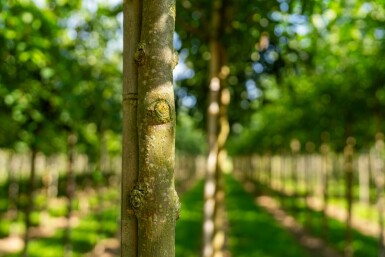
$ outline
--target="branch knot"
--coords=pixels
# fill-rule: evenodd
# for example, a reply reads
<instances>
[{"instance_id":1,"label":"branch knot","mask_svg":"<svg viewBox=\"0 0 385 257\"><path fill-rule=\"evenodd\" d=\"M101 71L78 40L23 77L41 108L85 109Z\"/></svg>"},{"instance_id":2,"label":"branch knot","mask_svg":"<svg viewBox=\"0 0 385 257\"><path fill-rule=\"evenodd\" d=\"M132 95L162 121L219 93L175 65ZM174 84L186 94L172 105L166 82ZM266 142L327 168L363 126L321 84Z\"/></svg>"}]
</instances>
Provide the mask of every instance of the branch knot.
<instances>
[{"instance_id":1,"label":"branch knot","mask_svg":"<svg viewBox=\"0 0 385 257\"><path fill-rule=\"evenodd\" d=\"M139 42L137 49L135 53L134 58L138 65L142 65L144 63L145 57L145 48L146 44L142 42Z\"/></svg>"}]
</instances>

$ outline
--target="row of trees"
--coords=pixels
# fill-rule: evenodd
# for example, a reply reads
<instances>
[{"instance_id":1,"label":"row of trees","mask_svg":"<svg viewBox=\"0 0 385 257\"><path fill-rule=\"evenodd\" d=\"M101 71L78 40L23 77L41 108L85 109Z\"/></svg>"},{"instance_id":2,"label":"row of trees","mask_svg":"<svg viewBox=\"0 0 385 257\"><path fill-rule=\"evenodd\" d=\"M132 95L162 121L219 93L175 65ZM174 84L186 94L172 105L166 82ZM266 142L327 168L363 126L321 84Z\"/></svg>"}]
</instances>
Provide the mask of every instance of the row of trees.
<instances>
[{"instance_id":1,"label":"row of trees","mask_svg":"<svg viewBox=\"0 0 385 257\"><path fill-rule=\"evenodd\" d=\"M152 135L159 137L162 143L153 151L164 152L166 158L174 156L173 151L175 128L173 124L179 119L178 126L183 127L178 137L183 139L179 144L181 152L187 153L192 152L201 153L204 147L202 134L195 131L190 118L184 114L175 116L172 81L172 69L176 64L177 56L173 50L173 27L163 34L172 54L163 56L150 67L151 58L143 65L143 55L152 54L154 38L143 40L148 42L146 47L136 42L125 48L125 60L130 59L129 75L125 77L125 88L121 88L122 68L122 48L120 44L123 34L122 20L141 16L141 10L128 8L124 14L122 3L92 3L80 0L72 1L26 1L0 2L0 46L1 67L0 76L0 118L3 124L0 128L0 148L5 149L10 153L7 161L12 164L20 153L29 155L29 171L28 206L25 210L25 222L27 226L24 255L28 252L30 217L33 207L34 194L38 181L41 155L53 160L58 154L66 154L67 191L68 201L67 219L70 219L75 187L76 155L81 154L86 155L87 165L92 172L99 172L107 170L108 156L120 155L121 151L121 131L123 126L123 141L127 142L127 126L136 126L136 116L122 122L121 102L123 97L123 114L140 112L137 117L144 122L153 128L159 128L160 123L168 123L162 136L154 130ZM151 93L154 101L150 107L153 120L148 122L148 117L143 108L136 109L134 102L137 97L138 90L133 88L137 80L140 85L140 107L144 101L148 101L148 93L145 89L148 79L141 78L164 66L163 57L167 58L168 74L147 88L157 88L167 80L169 92ZM125 40L139 40L140 35L149 33L148 38L152 36L149 24L140 34L142 21L137 21L135 30L127 20L125 30L126 36ZM127 174L126 170L134 167L138 160L124 158L123 173L123 182L129 176L135 183L138 177L144 182L144 177ZM129 143L132 149L123 148L124 154L132 154L138 143L142 149L146 148L143 144L156 147L152 140L147 140L145 136L141 136L146 142ZM164 180L173 185L172 167L173 160L169 159L169 167L164 169ZM175 4L169 2L159 15L168 8L170 18L175 18ZM147 163L147 156L154 156L153 162L161 161L152 153L139 156ZM129 204L127 198L132 187L127 188L123 185L126 190L122 204ZM7 177L17 184L19 177L15 172ZM61 172L62 166L57 166L55 172L49 175L55 176ZM136 66L143 66L139 81ZM164 51L163 47L156 46L159 54ZM70 231L66 230L66 239L70 238ZM159 99L163 96L167 96L166 102ZM132 4L139 8L139 0ZM152 18L146 16L142 18L147 21ZM150 162L150 167L159 165ZM184 137L191 132L192 137ZM66 252L70 254L70 244ZM169 141L164 141L166 137L170 136ZM122 215L124 224L126 215ZM123 69L127 73L127 65Z\"/></svg>"},{"instance_id":2,"label":"row of trees","mask_svg":"<svg viewBox=\"0 0 385 257\"><path fill-rule=\"evenodd\" d=\"M378 137L375 145L370 152L355 153L354 141L350 138L347 142L343 153L331 152L329 147L325 143L319 151L310 151L300 154L295 143L291 153L256 155L234 158L234 171L245 178L256 181L262 185L282 194L281 202L291 201L291 208L298 208L299 199L304 199L305 204L308 209L316 208L310 199L315 199L320 202L319 207L323 216L321 224L323 238L328 241L329 229L328 219L329 211L334 208L345 210L345 227L344 256L353 256L354 249L353 238L353 220L358 217L357 213L364 211L353 212L353 206L359 204L361 208L366 210L366 215L371 214L371 223L377 222L375 232L378 236L378 256L382 257L385 253L384 226L384 208L385 178L384 165L385 161L384 148L384 142L382 137ZM306 217L308 221L312 217Z\"/></svg>"},{"instance_id":3,"label":"row of trees","mask_svg":"<svg viewBox=\"0 0 385 257\"><path fill-rule=\"evenodd\" d=\"M221 205L218 201L221 189L220 183L221 165L219 158L229 132L230 138L227 147L231 154L291 151L290 144L293 138L309 148L317 148L324 144L336 151L344 152L346 138L354 137L355 149L368 149L374 145L376 133L383 133L382 112L385 103L383 88L385 67L378 57L383 55L385 38L382 24L385 19L383 1L301 1L269 1L243 2L227 0L213 1L209 7L205 1L179 1L176 29L181 41L180 50L193 75L178 83L177 96L182 107L194 117L198 124L207 124L208 148L207 173L205 195L204 256L215 256L215 231L220 231L215 222L216 207ZM191 104L191 97L196 101Z\"/></svg>"},{"instance_id":4,"label":"row of trees","mask_svg":"<svg viewBox=\"0 0 385 257\"><path fill-rule=\"evenodd\" d=\"M208 7L206 2L184 0L176 2L126 1L124 5L90 5L80 1L51 1L40 6L31 1L1 3L1 23L4 28L0 33L2 72L0 79L2 101L0 116L5 125L0 128L0 147L29 151L31 160L31 193L34 189L35 161L38 152L49 154L56 152L66 152L68 156L68 172L71 179L73 154L74 150L86 152L99 169L107 149L119 152L119 124L123 124L123 206L122 218L133 217L133 229L137 230L133 211L142 223L147 214L135 209L145 194L149 200L166 185L169 197L163 199L171 209L176 209L172 182L173 150L176 117L175 110L179 109L184 120L190 113L195 123L189 130L207 124L208 143L207 174L205 192L204 257L216 255L223 247L221 215L222 211L221 165L228 135L233 139L226 145L232 154L287 150L293 138L313 148L325 143L337 151L344 151L346 138L355 137L357 149L369 148L373 143L375 134L383 131L381 113L385 103L383 90L385 66L378 59L384 52L384 31L381 25L385 18L383 0L361 1L314 1L310 3L301 0L255 1L214 0ZM125 17L125 35L123 105L123 123L120 116L121 88L120 84L119 53L115 40L121 31L117 17ZM176 90L176 108L174 104L171 70L177 63L172 43L189 69L184 80L179 81ZM198 145L191 147L182 146L186 150L202 150ZM175 18L177 35L180 41L173 39ZM163 252L173 255L172 245ZM71 199L73 186L68 186L68 194ZM140 234L141 241L149 235ZM169 216L170 226L175 221ZM161 185L149 181L165 182ZM162 128L158 134L154 128ZM147 195L149 185L152 193Z\"/></svg>"},{"instance_id":5,"label":"row of trees","mask_svg":"<svg viewBox=\"0 0 385 257\"><path fill-rule=\"evenodd\" d=\"M383 85L385 81L383 64L378 57L384 54L383 6L381 1L356 1L352 2L336 1L331 2L315 1L311 4L302 4L298 1L291 1L286 11L272 11L269 16L280 23L269 34L270 44L278 45L277 53L284 61L284 66L276 76L269 76L261 72L255 82L258 93L256 99L248 106L256 111L251 117L249 126L244 128L242 135L234 138L233 152L278 151L283 148L290 149L290 143L293 138L299 139L302 143L311 142L317 147L329 140L332 148L338 151L343 151L346 138L353 136L359 149L367 149L373 146L377 132L384 133L382 118L385 103ZM259 142L257 148L246 142Z\"/></svg>"},{"instance_id":6,"label":"row of trees","mask_svg":"<svg viewBox=\"0 0 385 257\"><path fill-rule=\"evenodd\" d=\"M99 159L101 153L107 149L118 151L120 147L113 139L120 129L119 121L120 99L120 90L119 50L109 46L117 39L119 24L116 15L119 11L118 7L112 8L108 5L100 5L96 8L87 8L82 1L53 1L38 7L33 1L11 2L1 3L3 29L0 34L2 67L0 83L1 87L1 118L4 124L1 129L0 147L18 151L28 149L48 154L64 152L68 145L67 138L71 133L77 136L78 149L86 153L94 160ZM111 143L106 145L107 136ZM97 24L96 20L104 20Z\"/></svg>"},{"instance_id":7,"label":"row of trees","mask_svg":"<svg viewBox=\"0 0 385 257\"><path fill-rule=\"evenodd\" d=\"M60 1L40 2L38 6L36 1L7 1L0 4L1 15L0 50L1 61L0 92L1 99L0 106L0 117L3 124L0 129L0 147L16 152L30 152L30 183L28 183L28 205L25 209L25 219L26 229L23 256L27 256L31 221L30 216L33 206L36 183L36 160L38 153L43 153L47 156L60 153L66 153L68 163L66 169L68 173L67 194L69 198L67 219L71 216L74 191L73 163L75 150L87 154L89 162L94 164L99 172L109 150L116 153L120 151L118 136L120 129L120 88L119 49L112 46L118 35L119 24L116 14L120 11L118 6L103 4L88 7L84 1ZM65 235L69 239L69 229Z\"/></svg>"}]
</instances>

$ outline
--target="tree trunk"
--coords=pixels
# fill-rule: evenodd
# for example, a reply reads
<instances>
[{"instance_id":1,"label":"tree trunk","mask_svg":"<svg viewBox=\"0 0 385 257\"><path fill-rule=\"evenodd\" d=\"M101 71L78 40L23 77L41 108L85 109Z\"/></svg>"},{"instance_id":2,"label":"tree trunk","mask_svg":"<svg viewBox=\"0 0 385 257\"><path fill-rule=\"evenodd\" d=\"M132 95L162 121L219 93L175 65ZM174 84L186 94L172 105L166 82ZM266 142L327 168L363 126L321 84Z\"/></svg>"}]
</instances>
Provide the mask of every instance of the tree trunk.
<instances>
[{"instance_id":1,"label":"tree trunk","mask_svg":"<svg viewBox=\"0 0 385 257\"><path fill-rule=\"evenodd\" d=\"M18 210L17 203L19 192L19 187L18 180L15 173L20 171L21 170L17 171L13 168L13 163L15 158L15 154L13 151L9 152L6 167L6 169L8 173L9 186L8 191L8 199L9 197L8 206L8 211L10 214L11 220L14 221L17 217Z\"/></svg>"},{"instance_id":2,"label":"tree trunk","mask_svg":"<svg viewBox=\"0 0 385 257\"><path fill-rule=\"evenodd\" d=\"M220 50L221 46L219 40L219 31L221 23L221 16L220 12L222 5L222 0L213 0L213 9L211 15L210 41L209 44L211 54L209 76L209 103L207 113L208 145L209 149L206 169L204 193L204 211L203 234L203 248L202 257L212 257L214 252L213 243L213 239L215 227L214 220L215 206L216 178L216 172L218 165L218 155L219 151L218 140L218 133L220 105L220 80L219 76L221 63L221 55Z\"/></svg>"},{"instance_id":3,"label":"tree trunk","mask_svg":"<svg viewBox=\"0 0 385 257\"><path fill-rule=\"evenodd\" d=\"M71 256L72 248L70 236L71 236L71 222L72 208L73 200L75 192L76 183L74 175L74 160L75 148L77 139L75 133L69 133L67 141L67 186L66 190L67 196L67 211L66 218L67 222L66 227L64 233L64 256L67 257Z\"/></svg>"},{"instance_id":4,"label":"tree trunk","mask_svg":"<svg viewBox=\"0 0 385 257\"><path fill-rule=\"evenodd\" d=\"M329 198L329 177L332 169L330 157L330 151L329 146L325 143L324 142L321 146L322 160L322 196L323 200L322 213L322 228L323 238L326 242L328 239L328 218L327 213Z\"/></svg>"},{"instance_id":5,"label":"tree trunk","mask_svg":"<svg viewBox=\"0 0 385 257\"><path fill-rule=\"evenodd\" d=\"M368 155L363 155L362 153L359 157L358 162L358 170L359 190L359 198L361 203L368 207L370 203L369 200L369 188L370 190L369 183L369 177L370 173L368 169L369 165L369 159Z\"/></svg>"},{"instance_id":6,"label":"tree trunk","mask_svg":"<svg viewBox=\"0 0 385 257\"><path fill-rule=\"evenodd\" d=\"M100 149L99 156L99 169L102 175L103 174L110 172L112 170L108 170L108 160L109 156L108 155L108 151L106 135L106 134L103 123L102 125L101 123L99 134Z\"/></svg>"},{"instance_id":7,"label":"tree trunk","mask_svg":"<svg viewBox=\"0 0 385 257\"><path fill-rule=\"evenodd\" d=\"M291 160L291 169L290 167L291 172L291 176L292 200L292 205L291 207L293 211L297 205L295 200L299 199L301 190L299 182L299 176L298 161L298 157L301 145L300 144L299 140L295 139L293 139L290 145L292 153Z\"/></svg>"},{"instance_id":8,"label":"tree trunk","mask_svg":"<svg viewBox=\"0 0 385 257\"><path fill-rule=\"evenodd\" d=\"M379 252L378 257L385 257L384 233L384 217L385 207L384 188L385 184L384 161L384 142L383 135L379 133L376 135L375 154L374 159L375 157L375 164L374 168L375 176L375 182L377 190L377 205L378 211L379 233Z\"/></svg>"},{"instance_id":9,"label":"tree trunk","mask_svg":"<svg viewBox=\"0 0 385 257\"><path fill-rule=\"evenodd\" d=\"M25 212L25 226L24 243L24 247L22 253L22 257L27 257L28 255L28 249L30 238L31 217L30 217L33 210L34 194L34 193L36 185L35 179L36 181L36 160L37 152L34 148L31 150L30 171L30 179L27 190L28 197L27 204Z\"/></svg>"},{"instance_id":10,"label":"tree trunk","mask_svg":"<svg viewBox=\"0 0 385 257\"><path fill-rule=\"evenodd\" d=\"M352 218L353 196L353 163L354 151L355 139L351 137L347 138L347 143L344 149L345 165L344 164L345 176L345 184L346 182L345 191L345 196L347 212L346 221L346 232L345 236L346 238L345 247L344 251L345 257L349 257L353 256L352 241Z\"/></svg>"},{"instance_id":11,"label":"tree trunk","mask_svg":"<svg viewBox=\"0 0 385 257\"><path fill-rule=\"evenodd\" d=\"M228 67L224 65L224 50L222 47L220 52L221 70L219 76L221 83L221 87L219 101L220 106L219 111L219 131L217 140L218 142L218 151L216 172L215 178L216 188L215 197L214 224L213 247L213 256L219 257L224 256L225 240L225 217L226 217L224 200L225 200L224 182L223 179L224 166L227 156L225 145L230 131L227 113L227 109L230 102L230 93L224 82L229 72Z\"/></svg>"},{"instance_id":12,"label":"tree trunk","mask_svg":"<svg viewBox=\"0 0 385 257\"><path fill-rule=\"evenodd\" d=\"M125 0L123 5L124 21L124 35L123 72L124 76L123 81L123 134L122 157L122 171L121 194L121 257L138 257L138 227L137 220L132 207L129 203L129 194L137 181L139 170L139 155L138 142L137 119L138 83L138 72L135 60L135 52L139 43L140 39L142 5L142 1L138 0Z\"/></svg>"},{"instance_id":13,"label":"tree trunk","mask_svg":"<svg viewBox=\"0 0 385 257\"><path fill-rule=\"evenodd\" d=\"M139 157L139 169L138 180L129 194L130 203L138 220L138 256L143 257L168 257L175 256L175 228L176 220L179 214L179 200L175 190L174 181L175 149L175 109L172 71L176 63L176 56L173 49L173 36L175 25L175 2L171 0L143 0L142 5L142 21L140 39L134 56L138 66L138 112L137 118Z\"/></svg>"},{"instance_id":14,"label":"tree trunk","mask_svg":"<svg viewBox=\"0 0 385 257\"><path fill-rule=\"evenodd\" d=\"M312 173L314 172L313 167L313 155L312 153L313 151L310 145L312 144L308 143L306 144L305 165L305 197L304 195L305 201L306 210L305 215L305 226L310 227L312 226L313 220L312 214L310 210L311 208L310 202L313 195L312 194Z\"/></svg>"}]
</instances>

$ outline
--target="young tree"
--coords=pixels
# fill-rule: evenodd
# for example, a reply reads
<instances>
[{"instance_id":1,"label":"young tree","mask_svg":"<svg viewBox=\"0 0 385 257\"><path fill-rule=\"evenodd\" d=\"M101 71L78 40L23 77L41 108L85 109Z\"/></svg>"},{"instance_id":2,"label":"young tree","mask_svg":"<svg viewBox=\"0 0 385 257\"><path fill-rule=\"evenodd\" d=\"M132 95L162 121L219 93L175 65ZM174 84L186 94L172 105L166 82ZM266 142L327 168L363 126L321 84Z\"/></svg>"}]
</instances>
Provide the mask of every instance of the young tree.
<instances>
[{"instance_id":1,"label":"young tree","mask_svg":"<svg viewBox=\"0 0 385 257\"><path fill-rule=\"evenodd\" d=\"M137 121L137 103L138 81L137 67L136 67L134 55L140 39L141 11L141 0L135 0L131 1L124 1L123 9L124 19L123 70L124 75L123 84L123 146L122 163L121 216L121 253L122 257L137 257L137 221L132 208L129 203L129 194L138 178L138 144Z\"/></svg>"},{"instance_id":2,"label":"young tree","mask_svg":"<svg viewBox=\"0 0 385 257\"><path fill-rule=\"evenodd\" d=\"M176 63L177 58L173 49L173 36L175 25L175 2L171 0L147 0L143 1L125 1L124 5L125 29L125 43L124 65L125 69L124 92L124 127L122 201L122 256L162 256L167 257L175 255L175 224L179 211L179 201L174 187L175 119L175 113L172 71ZM130 174L129 165L134 167L134 174ZM133 212L138 222L131 216ZM137 176L137 182L131 178ZM137 111L134 110L137 103ZM136 129L134 124L136 119Z\"/></svg>"}]
</instances>

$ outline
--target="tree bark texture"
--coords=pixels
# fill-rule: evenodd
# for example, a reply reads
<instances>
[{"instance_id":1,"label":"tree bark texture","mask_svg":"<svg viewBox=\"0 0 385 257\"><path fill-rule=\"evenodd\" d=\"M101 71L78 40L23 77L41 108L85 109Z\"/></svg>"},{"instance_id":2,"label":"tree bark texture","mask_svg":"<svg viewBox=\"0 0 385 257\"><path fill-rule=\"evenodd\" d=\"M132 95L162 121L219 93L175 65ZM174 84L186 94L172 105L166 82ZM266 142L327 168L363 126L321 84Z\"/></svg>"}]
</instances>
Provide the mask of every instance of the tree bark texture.
<instances>
[{"instance_id":1,"label":"tree bark texture","mask_svg":"<svg viewBox=\"0 0 385 257\"><path fill-rule=\"evenodd\" d=\"M135 184L138 178L139 162L138 136L137 127L137 111L138 89L138 70L135 61L135 53L139 43L140 39L142 4L142 0L125 0L123 4L124 24L123 62L123 71L124 75L123 82L123 124L122 165L121 200L121 257L138 257L137 239L138 229L137 220L132 207L129 203L129 195Z\"/></svg>"},{"instance_id":2,"label":"tree bark texture","mask_svg":"<svg viewBox=\"0 0 385 257\"><path fill-rule=\"evenodd\" d=\"M175 225L180 206L174 185L175 143L175 109L172 71L176 63L173 47L173 36L175 25L175 2L171 0L143 0L142 7L140 41L137 45L134 56L138 69L138 105L137 113L138 151L138 179L129 195L129 201L137 219L138 229L137 245L139 257L168 257L175 256Z\"/></svg>"}]
</instances>

